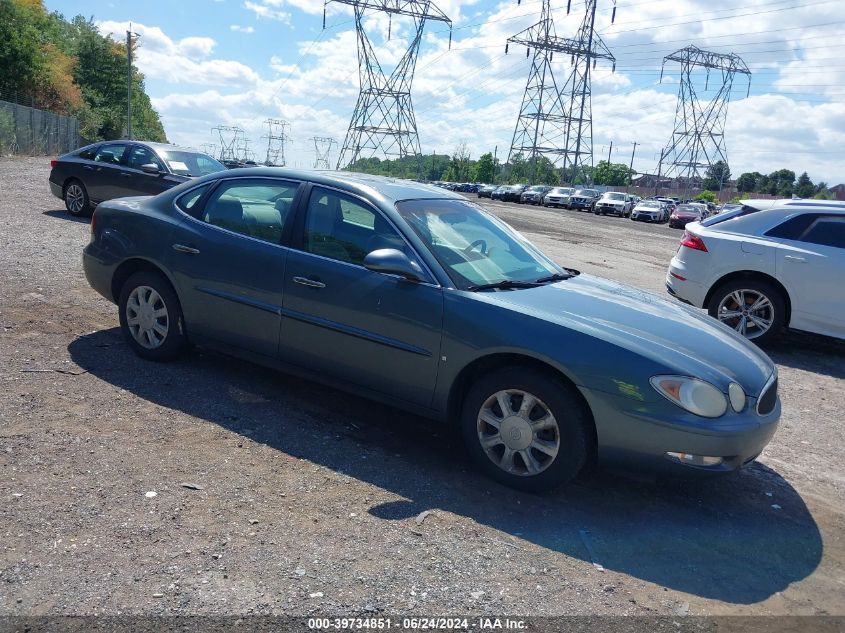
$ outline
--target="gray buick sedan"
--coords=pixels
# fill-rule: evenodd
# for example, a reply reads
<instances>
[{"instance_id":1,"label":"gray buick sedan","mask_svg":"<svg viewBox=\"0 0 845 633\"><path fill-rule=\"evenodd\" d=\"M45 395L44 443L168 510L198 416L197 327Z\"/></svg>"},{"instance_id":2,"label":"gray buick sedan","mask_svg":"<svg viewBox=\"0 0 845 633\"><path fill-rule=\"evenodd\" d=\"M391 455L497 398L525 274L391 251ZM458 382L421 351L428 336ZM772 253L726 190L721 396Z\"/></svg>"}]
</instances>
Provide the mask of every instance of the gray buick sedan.
<instances>
[{"instance_id":1,"label":"gray buick sedan","mask_svg":"<svg viewBox=\"0 0 845 633\"><path fill-rule=\"evenodd\" d=\"M118 305L121 328L130 347L146 360L165 361L182 353L189 342L318 380L459 427L474 460L493 478L515 487L539 491L567 482L595 460L615 460L656 470L714 472L734 471L753 461L771 439L780 415L776 370L770 358L731 329L693 309L635 289L556 265L516 231L462 196L435 187L365 175L260 168L214 173L152 197L121 198L100 204L92 219L92 239L84 251L84 268L91 287Z\"/></svg>"}]
</instances>

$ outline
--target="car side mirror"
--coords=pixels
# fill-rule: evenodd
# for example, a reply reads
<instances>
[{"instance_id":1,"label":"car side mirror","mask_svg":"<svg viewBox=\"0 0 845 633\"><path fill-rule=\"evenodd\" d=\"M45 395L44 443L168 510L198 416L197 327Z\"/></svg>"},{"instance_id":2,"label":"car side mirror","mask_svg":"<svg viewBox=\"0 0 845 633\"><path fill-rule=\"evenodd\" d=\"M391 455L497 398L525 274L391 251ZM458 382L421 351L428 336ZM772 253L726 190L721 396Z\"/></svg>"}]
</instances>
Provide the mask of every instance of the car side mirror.
<instances>
[{"instance_id":1,"label":"car side mirror","mask_svg":"<svg viewBox=\"0 0 845 633\"><path fill-rule=\"evenodd\" d=\"M407 280L417 282L423 280L423 273L420 267L402 252L396 249L385 248L373 251L366 255L363 264L369 270L386 274L391 274L400 276Z\"/></svg>"},{"instance_id":2,"label":"car side mirror","mask_svg":"<svg viewBox=\"0 0 845 633\"><path fill-rule=\"evenodd\" d=\"M160 171L159 166L151 163L147 164L143 164L140 168L143 172L151 174L158 174Z\"/></svg>"}]
</instances>

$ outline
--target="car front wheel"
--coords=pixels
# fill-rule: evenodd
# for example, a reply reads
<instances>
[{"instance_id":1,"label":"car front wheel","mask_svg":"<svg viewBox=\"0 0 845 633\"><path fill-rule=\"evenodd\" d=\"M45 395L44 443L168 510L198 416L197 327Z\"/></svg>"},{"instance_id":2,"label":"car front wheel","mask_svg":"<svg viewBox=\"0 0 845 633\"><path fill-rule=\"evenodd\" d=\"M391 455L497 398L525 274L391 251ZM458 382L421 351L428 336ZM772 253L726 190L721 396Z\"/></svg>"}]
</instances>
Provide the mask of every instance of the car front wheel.
<instances>
[{"instance_id":1,"label":"car front wheel","mask_svg":"<svg viewBox=\"0 0 845 633\"><path fill-rule=\"evenodd\" d=\"M187 344L184 323L179 300L169 283L161 275L150 272L140 272L131 275L122 288L119 300L119 315L121 329L128 343L136 354L148 360L159 361L171 360L183 352Z\"/></svg>"},{"instance_id":2,"label":"car front wheel","mask_svg":"<svg viewBox=\"0 0 845 633\"><path fill-rule=\"evenodd\" d=\"M574 388L543 372L527 368L514 367L498 370L479 379L471 388L464 401L461 423L465 443L474 460L486 474L506 485L519 489L536 492L553 488L571 481L586 465L591 448L592 436L590 431L592 420L589 410Z\"/></svg>"},{"instance_id":3,"label":"car front wheel","mask_svg":"<svg viewBox=\"0 0 845 633\"><path fill-rule=\"evenodd\" d=\"M64 193L64 201L68 212L74 216L82 216L90 212L90 201L84 184L78 180L72 180L65 186Z\"/></svg>"},{"instance_id":4,"label":"car front wheel","mask_svg":"<svg viewBox=\"0 0 845 633\"><path fill-rule=\"evenodd\" d=\"M752 279L746 280L740 279L722 285L713 292L707 307L710 315L755 343L764 343L773 337L784 327L786 319L786 303L781 291L766 281Z\"/></svg>"}]
</instances>

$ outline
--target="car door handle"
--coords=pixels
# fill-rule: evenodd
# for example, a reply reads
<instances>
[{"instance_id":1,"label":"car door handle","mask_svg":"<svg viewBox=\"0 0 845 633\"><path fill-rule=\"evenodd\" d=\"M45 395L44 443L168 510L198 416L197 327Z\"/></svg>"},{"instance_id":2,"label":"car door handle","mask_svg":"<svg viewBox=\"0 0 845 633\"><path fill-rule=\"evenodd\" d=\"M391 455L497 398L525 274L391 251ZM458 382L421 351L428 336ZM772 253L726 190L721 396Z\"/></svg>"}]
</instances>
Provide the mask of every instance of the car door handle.
<instances>
[{"instance_id":1,"label":"car door handle","mask_svg":"<svg viewBox=\"0 0 845 633\"><path fill-rule=\"evenodd\" d=\"M806 263L807 260L805 258L796 256L786 255L784 258L785 260L796 263Z\"/></svg>"},{"instance_id":2,"label":"car door handle","mask_svg":"<svg viewBox=\"0 0 845 633\"><path fill-rule=\"evenodd\" d=\"M182 253L191 254L199 254L200 252L198 249L188 246L180 244L173 244L172 247L175 251Z\"/></svg>"},{"instance_id":3,"label":"car door handle","mask_svg":"<svg viewBox=\"0 0 845 633\"><path fill-rule=\"evenodd\" d=\"M324 288L327 286L325 284L319 281L314 280L303 277L297 276L292 279L294 283L314 288Z\"/></svg>"},{"instance_id":4,"label":"car door handle","mask_svg":"<svg viewBox=\"0 0 845 633\"><path fill-rule=\"evenodd\" d=\"M122 177L129 178L131 177L131 174L129 173L121 172L120 174Z\"/></svg>"},{"instance_id":5,"label":"car door handle","mask_svg":"<svg viewBox=\"0 0 845 633\"><path fill-rule=\"evenodd\" d=\"M87 165L83 165L83 169L86 170L93 171L94 169L94 167Z\"/></svg>"}]
</instances>

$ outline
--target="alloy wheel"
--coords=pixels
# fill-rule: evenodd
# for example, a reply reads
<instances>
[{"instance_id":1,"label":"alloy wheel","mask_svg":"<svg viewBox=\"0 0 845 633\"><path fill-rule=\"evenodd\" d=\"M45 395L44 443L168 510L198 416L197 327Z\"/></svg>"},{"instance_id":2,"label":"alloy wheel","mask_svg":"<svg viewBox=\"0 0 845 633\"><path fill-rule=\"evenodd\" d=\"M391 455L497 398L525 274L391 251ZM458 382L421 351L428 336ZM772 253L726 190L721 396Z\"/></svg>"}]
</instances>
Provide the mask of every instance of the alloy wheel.
<instances>
[{"instance_id":1,"label":"alloy wheel","mask_svg":"<svg viewBox=\"0 0 845 633\"><path fill-rule=\"evenodd\" d=\"M74 214L78 214L82 212L85 204L85 195L80 185L76 184L72 184L67 187L65 199L70 212Z\"/></svg>"},{"instance_id":2,"label":"alloy wheel","mask_svg":"<svg viewBox=\"0 0 845 633\"><path fill-rule=\"evenodd\" d=\"M544 471L554 462L560 448L560 431L557 420L547 405L531 393L516 388L496 392L487 399L480 408L477 419L477 434L480 444L490 461L507 473L520 476L534 476Z\"/></svg>"},{"instance_id":3,"label":"alloy wheel","mask_svg":"<svg viewBox=\"0 0 845 633\"><path fill-rule=\"evenodd\" d=\"M719 320L734 329L748 339L754 339L760 337L770 330L775 318L775 311L772 301L760 291L748 289L737 289L725 296L718 306L716 315Z\"/></svg>"},{"instance_id":4,"label":"alloy wheel","mask_svg":"<svg viewBox=\"0 0 845 633\"><path fill-rule=\"evenodd\" d=\"M133 338L138 344L147 349L155 349L161 346L166 339L169 329L169 317L167 307L158 292L151 287L142 285L133 289L126 304L126 323Z\"/></svg>"}]
</instances>

